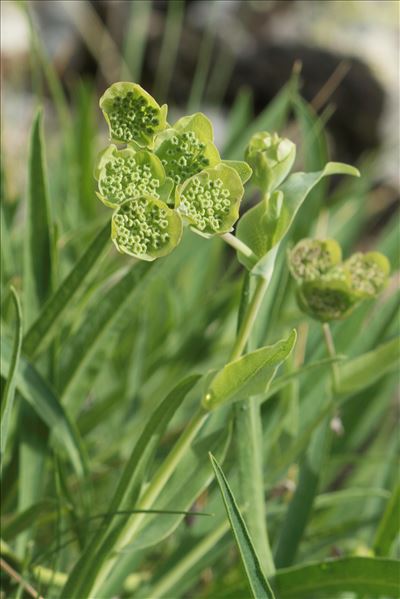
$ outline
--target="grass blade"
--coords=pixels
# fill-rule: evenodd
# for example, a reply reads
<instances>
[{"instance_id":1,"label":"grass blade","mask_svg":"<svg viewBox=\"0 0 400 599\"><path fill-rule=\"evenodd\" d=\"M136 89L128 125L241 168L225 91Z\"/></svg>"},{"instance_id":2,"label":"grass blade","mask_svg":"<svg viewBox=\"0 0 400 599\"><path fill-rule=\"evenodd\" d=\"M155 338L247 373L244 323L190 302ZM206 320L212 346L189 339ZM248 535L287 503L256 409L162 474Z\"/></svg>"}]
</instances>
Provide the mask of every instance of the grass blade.
<instances>
[{"instance_id":1,"label":"grass blade","mask_svg":"<svg viewBox=\"0 0 400 599\"><path fill-rule=\"evenodd\" d=\"M399 533L400 513L400 483L398 483L391 496L377 530L373 546L376 555L380 556L384 556L388 555L392 544Z\"/></svg>"},{"instance_id":2,"label":"grass blade","mask_svg":"<svg viewBox=\"0 0 400 599\"><path fill-rule=\"evenodd\" d=\"M274 594L268 582L263 575L259 560L254 548L242 516L237 505L231 490L221 468L212 454L208 454L210 458L220 490L235 539L239 550L250 588L255 599L274 599Z\"/></svg>"},{"instance_id":3,"label":"grass blade","mask_svg":"<svg viewBox=\"0 0 400 599\"><path fill-rule=\"evenodd\" d=\"M122 80L140 81L142 69L144 52L147 38L152 8L152 4L146 0L137 0L134 2L130 3L130 12L127 33L125 37L125 44L123 53L126 67L122 67Z\"/></svg>"},{"instance_id":4,"label":"grass blade","mask_svg":"<svg viewBox=\"0 0 400 599\"><path fill-rule=\"evenodd\" d=\"M399 589L398 584L400 562L394 560L359 557L348 557L343 559L332 560L300 566L278 571L274 580L277 591L282 599L314 596L323 597L331 596L337 597L342 593L348 592L365 593L369 596L379 597L383 596L397 598Z\"/></svg>"},{"instance_id":5,"label":"grass blade","mask_svg":"<svg viewBox=\"0 0 400 599\"><path fill-rule=\"evenodd\" d=\"M0 449L1 468L2 466L4 453L6 446L9 421L13 406L15 396L16 380L16 374L18 369L22 343L22 317L20 301L15 289L11 286L11 292L15 308L16 316L15 334L9 370L3 394L1 405Z\"/></svg>"},{"instance_id":6,"label":"grass blade","mask_svg":"<svg viewBox=\"0 0 400 599\"><path fill-rule=\"evenodd\" d=\"M35 411L37 415L48 427L52 432L57 443L65 448L78 475L82 476L85 470L83 454L80 440L77 433L68 416L55 394L35 368L22 354L19 361L19 367L16 373L15 381L17 390ZM0 366L1 376L7 378L10 372L12 360L12 348L7 338L2 338L2 350L0 358Z\"/></svg>"},{"instance_id":7,"label":"grass blade","mask_svg":"<svg viewBox=\"0 0 400 599\"><path fill-rule=\"evenodd\" d=\"M105 226L101 229L86 251L69 274L54 293L45 304L41 312L26 334L23 343L23 351L25 355L32 357L36 355L40 349L49 342L57 331L57 326L60 319L69 303L85 280L89 273L101 258L108 243L110 238L110 224L108 220Z\"/></svg>"},{"instance_id":8,"label":"grass blade","mask_svg":"<svg viewBox=\"0 0 400 599\"><path fill-rule=\"evenodd\" d=\"M168 95L169 88L180 41L185 5L182 0L171 0L168 4L168 10L164 36L163 38L154 84L154 95L161 102L165 101Z\"/></svg>"}]
</instances>

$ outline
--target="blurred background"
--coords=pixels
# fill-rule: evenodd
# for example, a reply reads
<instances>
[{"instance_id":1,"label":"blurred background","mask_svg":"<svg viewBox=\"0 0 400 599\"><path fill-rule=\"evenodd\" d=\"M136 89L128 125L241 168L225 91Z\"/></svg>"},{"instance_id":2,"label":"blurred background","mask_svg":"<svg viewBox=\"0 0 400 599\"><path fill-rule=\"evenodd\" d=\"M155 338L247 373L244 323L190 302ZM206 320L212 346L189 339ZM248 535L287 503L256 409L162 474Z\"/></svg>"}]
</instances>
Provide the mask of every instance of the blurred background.
<instances>
[{"instance_id":1,"label":"blurred background","mask_svg":"<svg viewBox=\"0 0 400 599\"><path fill-rule=\"evenodd\" d=\"M57 109L62 111L63 100L73 107L82 102L90 103L86 108L97 127L104 127L97 105L90 104L111 83L118 80L137 80L161 103L170 103L170 118L201 109L215 120L216 140L220 148L233 140L229 125L233 107L244 113L248 122L261 113L288 81L294 68L300 71L301 94L324 119L332 158L356 163L374 153L374 207L385 219L391 213L398 197L398 149L396 137L399 128L399 4L393 1L253 0L116 0L2 1L2 107L3 147L7 147L6 160L15 164L26 159L28 133L37 97L42 98L46 106L46 134L57 136ZM21 193L24 181L19 169L12 168L8 183L15 194ZM58 75L62 90L55 84L54 75ZM47 61L44 76L40 61Z\"/></svg>"}]
</instances>

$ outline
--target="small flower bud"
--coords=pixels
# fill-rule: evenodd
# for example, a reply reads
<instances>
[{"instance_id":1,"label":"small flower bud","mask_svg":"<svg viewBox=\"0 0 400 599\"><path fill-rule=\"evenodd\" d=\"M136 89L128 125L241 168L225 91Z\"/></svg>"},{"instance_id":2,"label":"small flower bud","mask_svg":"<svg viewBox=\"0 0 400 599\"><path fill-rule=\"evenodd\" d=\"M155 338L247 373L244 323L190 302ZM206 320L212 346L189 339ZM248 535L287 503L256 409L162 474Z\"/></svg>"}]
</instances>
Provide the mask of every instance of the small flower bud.
<instances>
[{"instance_id":1,"label":"small flower bud","mask_svg":"<svg viewBox=\"0 0 400 599\"><path fill-rule=\"evenodd\" d=\"M324 322L343 319L347 317L356 305L357 301L349 286L346 282L334 278L330 280L327 276L324 279L306 282L301 285L297 291L297 297L300 308L314 319Z\"/></svg>"},{"instance_id":2,"label":"small flower bud","mask_svg":"<svg viewBox=\"0 0 400 599\"><path fill-rule=\"evenodd\" d=\"M296 147L294 143L286 138L280 138L277 133L260 132L252 136L252 137L247 147L245 156L247 161L253 170L253 182L265 193L270 192L277 188L289 173L294 163L296 152Z\"/></svg>"}]
</instances>

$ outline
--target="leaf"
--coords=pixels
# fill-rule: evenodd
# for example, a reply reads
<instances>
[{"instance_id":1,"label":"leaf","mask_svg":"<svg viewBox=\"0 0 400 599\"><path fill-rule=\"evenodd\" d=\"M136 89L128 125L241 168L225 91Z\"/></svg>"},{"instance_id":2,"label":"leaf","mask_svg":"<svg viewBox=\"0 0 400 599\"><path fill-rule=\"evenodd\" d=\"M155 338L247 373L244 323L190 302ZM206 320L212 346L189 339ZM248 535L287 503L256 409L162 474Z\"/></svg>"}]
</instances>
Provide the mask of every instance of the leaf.
<instances>
[{"instance_id":1,"label":"leaf","mask_svg":"<svg viewBox=\"0 0 400 599\"><path fill-rule=\"evenodd\" d=\"M42 112L39 108L34 120L31 134L29 162L29 189L27 207L27 218L24 273L25 318L27 325L31 323L41 305L47 297L51 288L51 248L49 202L44 160L44 147L42 125Z\"/></svg>"},{"instance_id":2,"label":"leaf","mask_svg":"<svg viewBox=\"0 0 400 599\"><path fill-rule=\"evenodd\" d=\"M55 394L35 368L25 357L21 354L15 382L18 391L28 403L32 406L39 418L44 421L52 432L54 439L59 445L64 446L77 473L81 477L85 470L83 453L79 437L67 414ZM11 345L7 339L3 338L0 359L1 375L5 378L9 375L12 361L12 350Z\"/></svg>"},{"instance_id":3,"label":"leaf","mask_svg":"<svg viewBox=\"0 0 400 599\"><path fill-rule=\"evenodd\" d=\"M347 557L342 559L331 560L280 570L276 573L274 584L279 595L282 599L300 597L337 597L342 593L351 592L377 597L383 596L397 598L400 561L385 559L377 559L362 557Z\"/></svg>"},{"instance_id":4,"label":"leaf","mask_svg":"<svg viewBox=\"0 0 400 599\"><path fill-rule=\"evenodd\" d=\"M23 343L23 351L26 356L33 357L38 353L39 349L49 342L57 331L56 326L68 305L82 284L84 284L89 273L100 259L110 238L110 223L109 220L106 224L99 232L88 248L71 271L58 288L45 304L41 312L26 334Z\"/></svg>"},{"instance_id":5,"label":"leaf","mask_svg":"<svg viewBox=\"0 0 400 599\"><path fill-rule=\"evenodd\" d=\"M390 548L399 532L400 500L400 482L394 489L382 517L377 530L374 541L373 546L376 555L381 556L385 556L389 554Z\"/></svg>"},{"instance_id":6,"label":"leaf","mask_svg":"<svg viewBox=\"0 0 400 599\"><path fill-rule=\"evenodd\" d=\"M235 539L247 577L249 585L255 599L274 599L274 595L270 586L264 576L262 572L258 557L256 553L244 521L237 505L234 497L222 470L217 461L211 453L208 454L210 458L220 490Z\"/></svg>"},{"instance_id":7,"label":"leaf","mask_svg":"<svg viewBox=\"0 0 400 599\"><path fill-rule=\"evenodd\" d=\"M3 394L1 404L1 417L0 440L0 458L2 467L4 453L6 446L8 432L8 428L15 397L16 378L16 374L18 370L22 343L22 317L20 301L15 289L11 286L11 292L15 308L16 316L15 334L8 375Z\"/></svg>"},{"instance_id":8,"label":"leaf","mask_svg":"<svg viewBox=\"0 0 400 599\"><path fill-rule=\"evenodd\" d=\"M337 365L339 382L337 391L343 394L354 394L370 386L386 374L398 367L399 359L399 337L396 337L373 350L355 358Z\"/></svg>"},{"instance_id":9,"label":"leaf","mask_svg":"<svg viewBox=\"0 0 400 599\"><path fill-rule=\"evenodd\" d=\"M265 198L255 206L246 212L239 221L237 228L237 237L249 247L260 260L275 246L281 241L289 229L300 207L312 189L326 176L337 174L344 174L359 176L358 170L346 164L329 162L323 170L313 173L306 173L300 172L290 175L278 190ZM249 269L253 268L252 262L238 251L238 260Z\"/></svg>"},{"instance_id":10,"label":"leaf","mask_svg":"<svg viewBox=\"0 0 400 599\"><path fill-rule=\"evenodd\" d=\"M287 339L270 346L263 347L227 364L223 369L218 372L212 380L203 398L202 402L205 409L212 410L225 403L239 400L266 392L279 367L292 351L296 341L296 332L294 329Z\"/></svg>"}]
</instances>

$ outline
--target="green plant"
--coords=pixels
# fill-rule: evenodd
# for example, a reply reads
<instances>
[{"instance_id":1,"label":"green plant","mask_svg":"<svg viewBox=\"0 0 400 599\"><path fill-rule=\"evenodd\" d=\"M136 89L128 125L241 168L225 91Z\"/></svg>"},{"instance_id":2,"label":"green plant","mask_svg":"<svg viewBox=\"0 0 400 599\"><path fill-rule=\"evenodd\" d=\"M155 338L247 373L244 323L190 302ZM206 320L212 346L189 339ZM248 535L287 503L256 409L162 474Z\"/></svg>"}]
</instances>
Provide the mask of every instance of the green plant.
<instances>
[{"instance_id":1,"label":"green plant","mask_svg":"<svg viewBox=\"0 0 400 599\"><path fill-rule=\"evenodd\" d=\"M222 154L214 145L212 124L202 112L182 117L171 127L166 110L136 83L113 83L99 101L109 127L110 145L99 153L94 169L97 191L87 183L99 209L83 194L73 206L61 202L50 207L40 112L33 124L29 170L29 218L26 232L3 197L4 259L3 299L5 335L0 372L6 381L1 416L5 516L1 545L6 592L15 593L28 582L48 597L183 597L189 591L203 597L308 597L330 592L392 597L396 594L394 500L388 500L394 477L396 442L386 443L391 423L382 418L380 401L388 405L395 381L396 343L393 321L398 298L390 288L388 259L380 252L355 253L343 262L339 243L333 239L303 238L304 227L313 238L309 200L318 215L327 190L320 185L328 175L359 175L355 167L325 161L320 124L291 81L257 123L232 127L232 138ZM389 451L387 470L374 469L374 481L365 480L365 464L357 464L357 475L348 487L335 487L342 472L340 460L370 438L369 452ZM311 146L297 152L313 162L309 172L293 172L296 146L288 139L264 130L281 129L291 107ZM356 180L341 184L328 231L336 237L341 209L352 195L358 199L363 191ZM24 257L22 312L25 331L23 338L18 283L19 266L12 265L11 248ZM395 261L395 231L384 234L379 248ZM327 561L328 547L339 538L344 558ZM337 234L345 247L354 246L354 230ZM58 176L51 179L52 190L64 177L64 156L60 156ZM213 567L214 580L202 582L201 571ZM231 553L230 525L241 557ZM69 157L71 172L80 165L79 155ZM257 200L245 211L241 204L253 195ZM370 425L378 417L382 422L382 432ZM365 403L366 417L360 422L358 410ZM195 518L194 532L182 522ZM11 278L18 290L8 293ZM72 133L65 127L67 148ZM319 348L325 339L328 356ZM246 160L237 160L239 147Z\"/></svg>"}]
</instances>

